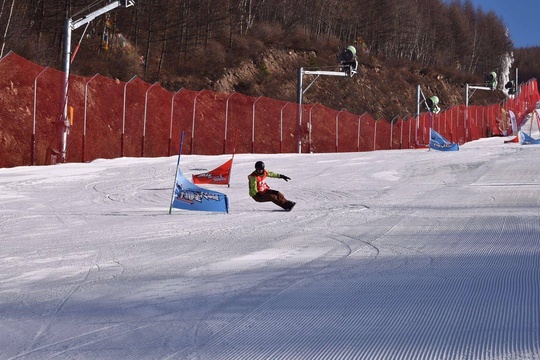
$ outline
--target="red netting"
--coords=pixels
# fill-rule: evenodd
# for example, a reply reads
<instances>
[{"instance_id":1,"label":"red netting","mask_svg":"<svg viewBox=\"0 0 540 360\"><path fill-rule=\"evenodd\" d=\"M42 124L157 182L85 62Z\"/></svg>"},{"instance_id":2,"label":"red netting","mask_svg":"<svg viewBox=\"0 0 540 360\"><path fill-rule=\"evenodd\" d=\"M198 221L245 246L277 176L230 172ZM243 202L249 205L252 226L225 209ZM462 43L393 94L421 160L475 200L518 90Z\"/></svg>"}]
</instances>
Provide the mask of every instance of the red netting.
<instances>
[{"instance_id":1,"label":"red netting","mask_svg":"<svg viewBox=\"0 0 540 360\"><path fill-rule=\"evenodd\" d=\"M355 115L345 110L330 109L320 104L303 104L300 117L298 104L261 97L256 98L237 93L230 94L182 89L176 92L167 91L158 84L149 84L136 77L127 82L116 81L102 76L82 77L70 75L68 105L73 109L72 125L67 139L66 162L90 161L98 158L170 156L179 152L180 133L184 132L184 154L262 153L294 153L301 149L302 153L345 152L416 148L428 146L430 127L452 142L462 143L483 137L508 134L512 127L510 119L513 112L519 125L540 99L536 79L520 85L517 95L499 104L488 106L454 106L438 114L423 113L416 117L374 120L370 114ZM34 64L11 52L0 60L0 157L0 167L53 163L59 159L61 145L63 72Z\"/></svg>"}]
</instances>

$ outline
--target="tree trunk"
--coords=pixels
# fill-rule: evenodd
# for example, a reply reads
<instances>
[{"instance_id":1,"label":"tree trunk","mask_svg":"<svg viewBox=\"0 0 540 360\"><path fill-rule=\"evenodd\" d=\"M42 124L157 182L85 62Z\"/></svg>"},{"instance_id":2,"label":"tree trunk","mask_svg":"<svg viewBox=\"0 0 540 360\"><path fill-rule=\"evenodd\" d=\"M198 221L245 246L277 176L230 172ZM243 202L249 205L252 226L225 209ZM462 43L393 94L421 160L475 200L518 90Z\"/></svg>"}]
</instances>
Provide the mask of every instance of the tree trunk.
<instances>
[{"instance_id":1,"label":"tree trunk","mask_svg":"<svg viewBox=\"0 0 540 360\"><path fill-rule=\"evenodd\" d=\"M0 58L4 57L3 56L5 46L6 42L6 39L8 31L12 16L15 0L12 0L10 11L8 18L8 19L4 33L3 37L2 46L0 50ZM2 7L2 9L4 5L3 3Z\"/></svg>"}]
</instances>

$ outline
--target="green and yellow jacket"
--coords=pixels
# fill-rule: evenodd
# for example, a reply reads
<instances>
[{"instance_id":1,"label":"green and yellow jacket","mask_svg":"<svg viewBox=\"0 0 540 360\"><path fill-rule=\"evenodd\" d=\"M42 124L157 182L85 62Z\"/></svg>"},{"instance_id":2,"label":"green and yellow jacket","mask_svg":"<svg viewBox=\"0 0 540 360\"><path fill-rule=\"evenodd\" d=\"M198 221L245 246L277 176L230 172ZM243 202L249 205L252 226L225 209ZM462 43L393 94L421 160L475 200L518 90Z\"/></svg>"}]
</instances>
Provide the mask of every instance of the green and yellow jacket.
<instances>
[{"instance_id":1,"label":"green and yellow jacket","mask_svg":"<svg viewBox=\"0 0 540 360\"><path fill-rule=\"evenodd\" d=\"M270 188L265 181L265 177L276 178L280 178L280 174L265 170L264 170L263 174L259 175L255 170L248 176L249 184L249 194L251 197L255 196L258 192L263 193Z\"/></svg>"}]
</instances>

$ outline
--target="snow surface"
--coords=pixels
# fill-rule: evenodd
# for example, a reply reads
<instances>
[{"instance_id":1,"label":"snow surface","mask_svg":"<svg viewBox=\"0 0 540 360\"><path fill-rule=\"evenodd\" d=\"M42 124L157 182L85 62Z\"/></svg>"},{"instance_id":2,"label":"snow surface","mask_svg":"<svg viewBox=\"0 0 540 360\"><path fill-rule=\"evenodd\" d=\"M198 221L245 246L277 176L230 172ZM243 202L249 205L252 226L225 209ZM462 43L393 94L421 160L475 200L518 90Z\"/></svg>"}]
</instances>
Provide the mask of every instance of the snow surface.
<instances>
[{"instance_id":1,"label":"snow surface","mask_svg":"<svg viewBox=\"0 0 540 360\"><path fill-rule=\"evenodd\" d=\"M234 157L231 185L207 187L229 194L230 214L192 212L174 209L168 214L178 157L162 158L98 160L91 163L0 169L0 359L540 359L540 146L503 143L504 138L488 138L463 145L458 153L423 149L331 154L239 154ZM284 212L271 203L259 204L248 197L247 177L257 160L264 160L268 169L291 176L291 182L269 178L268 183L298 203L292 212ZM231 156L181 156L181 168L185 175L213 169L228 160Z\"/></svg>"}]
</instances>

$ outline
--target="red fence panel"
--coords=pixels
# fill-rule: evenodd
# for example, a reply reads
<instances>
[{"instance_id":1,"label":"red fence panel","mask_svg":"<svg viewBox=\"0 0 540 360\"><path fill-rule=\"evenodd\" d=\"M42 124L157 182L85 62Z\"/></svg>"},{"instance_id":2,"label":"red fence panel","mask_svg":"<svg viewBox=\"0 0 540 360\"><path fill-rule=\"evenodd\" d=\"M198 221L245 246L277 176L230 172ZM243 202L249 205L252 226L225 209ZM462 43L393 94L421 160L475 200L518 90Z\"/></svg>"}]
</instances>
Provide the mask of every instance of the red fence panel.
<instances>
[{"instance_id":1,"label":"red fence panel","mask_svg":"<svg viewBox=\"0 0 540 360\"><path fill-rule=\"evenodd\" d=\"M366 113L362 116L361 123L361 127L360 132L361 134L360 151L375 151L376 127L377 123L370 114Z\"/></svg>"},{"instance_id":2,"label":"red fence panel","mask_svg":"<svg viewBox=\"0 0 540 360\"><path fill-rule=\"evenodd\" d=\"M335 152L335 117L337 113L335 110L320 105L313 109L312 117L311 136L312 142L311 151L317 153L322 153Z\"/></svg>"},{"instance_id":3,"label":"red fence panel","mask_svg":"<svg viewBox=\"0 0 540 360\"><path fill-rule=\"evenodd\" d=\"M358 116L346 111L342 111L337 118L337 128L338 130L337 145L336 152L353 152L357 151L358 127Z\"/></svg>"},{"instance_id":4,"label":"red fence panel","mask_svg":"<svg viewBox=\"0 0 540 360\"><path fill-rule=\"evenodd\" d=\"M390 122L385 119L386 118L382 118L376 121L376 141L375 139L376 146L375 150L385 150L390 149L391 137L391 127Z\"/></svg>"},{"instance_id":5,"label":"red fence panel","mask_svg":"<svg viewBox=\"0 0 540 360\"><path fill-rule=\"evenodd\" d=\"M173 92L165 90L159 83L149 84L136 77L125 83L100 76L82 77L71 75L69 81L69 95L68 104L74 111L68 137L66 160L70 162L90 161L98 158L171 156L178 153L180 134L184 132L184 154L262 153L329 152L366 151L423 147L428 145L430 127L452 142L463 143L486 136L503 135L511 127L510 112L514 113L519 123L535 108L540 99L537 81L534 79L520 86L516 95L499 104L487 106L454 106L438 114L423 113L416 117L374 120L370 114L355 115L344 110L334 110L319 104L299 104L262 97L250 97L239 93L225 94L207 90L195 91L183 89ZM61 147L61 130L63 73L59 71L34 64L11 52L0 60L0 92L0 130L1 134L0 153L12 155L0 157L0 167L54 163Z\"/></svg>"}]
</instances>

